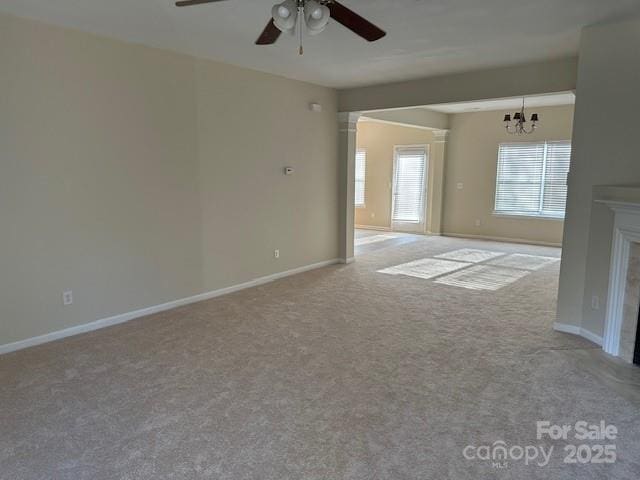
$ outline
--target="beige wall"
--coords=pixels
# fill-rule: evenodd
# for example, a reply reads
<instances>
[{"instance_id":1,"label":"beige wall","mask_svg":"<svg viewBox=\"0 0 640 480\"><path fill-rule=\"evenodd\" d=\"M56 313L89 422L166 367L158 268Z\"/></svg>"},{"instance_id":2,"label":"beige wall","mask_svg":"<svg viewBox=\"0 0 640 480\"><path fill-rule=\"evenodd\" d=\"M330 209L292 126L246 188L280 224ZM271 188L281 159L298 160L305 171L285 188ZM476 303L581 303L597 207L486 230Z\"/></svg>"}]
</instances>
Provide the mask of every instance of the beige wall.
<instances>
[{"instance_id":1,"label":"beige wall","mask_svg":"<svg viewBox=\"0 0 640 480\"><path fill-rule=\"evenodd\" d=\"M525 95L535 95L575 90L576 82L577 58L567 58L551 61L424 78L415 80L365 87L358 87L339 91L339 109L343 112L356 112L430 105L445 103L500 98Z\"/></svg>"},{"instance_id":2,"label":"beige wall","mask_svg":"<svg viewBox=\"0 0 640 480\"><path fill-rule=\"evenodd\" d=\"M637 121L627 121L626 112L640 111L640 96L637 89L640 81L640 19L620 23L591 27L584 30L581 39L573 152L563 250L558 311L558 322L578 326L596 335L602 335L605 317L613 220L613 214L606 206L592 204L593 185L631 185L640 183L640 164L638 156ZM600 308L592 309L592 296L600 297Z\"/></svg>"},{"instance_id":3,"label":"beige wall","mask_svg":"<svg viewBox=\"0 0 640 480\"><path fill-rule=\"evenodd\" d=\"M571 139L573 115L573 106L539 108L533 109L541 115L541 127L535 132L525 137L517 137L506 133L502 121L505 111L463 113L452 115L450 120L451 130L447 147L445 167L445 194L443 220L445 234L474 235L487 237L557 244L562 242L563 221L547 219L536 219L493 216L496 181L498 148L500 143L519 141L564 140ZM457 187L460 182L464 185L461 191Z\"/></svg>"},{"instance_id":4,"label":"beige wall","mask_svg":"<svg viewBox=\"0 0 640 480\"><path fill-rule=\"evenodd\" d=\"M338 201L337 122L336 95L332 90L251 71L204 61L197 61L196 72L199 131L199 174L202 203L204 244L204 286L206 290L215 289L273 273L338 257ZM312 113L307 106L312 102L323 104L323 114ZM295 173L291 176L284 176L284 166L294 167ZM274 260L274 249L281 249L281 260Z\"/></svg>"},{"instance_id":5,"label":"beige wall","mask_svg":"<svg viewBox=\"0 0 640 480\"><path fill-rule=\"evenodd\" d=\"M390 228L391 223L393 163L394 157L394 147L398 145L428 145L430 150L434 139L431 131L423 129L367 121L358 122L357 143L359 149L365 149L367 153L366 178L365 189L366 189L365 208L356 208L356 225ZM435 162L430 157L429 166L429 181L427 202L433 202L433 191Z\"/></svg>"},{"instance_id":6,"label":"beige wall","mask_svg":"<svg viewBox=\"0 0 640 480\"><path fill-rule=\"evenodd\" d=\"M0 345L32 337L312 263L337 257L338 243L336 96L332 90L159 50L128 44L7 16L0 16L0 249ZM74 292L74 306L63 307L61 294L69 288ZM324 104L323 114L309 112L308 103L314 101ZM288 164L297 168L294 177L284 177L281 169ZM274 260L273 249L280 248L282 259Z\"/></svg>"}]
</instances>

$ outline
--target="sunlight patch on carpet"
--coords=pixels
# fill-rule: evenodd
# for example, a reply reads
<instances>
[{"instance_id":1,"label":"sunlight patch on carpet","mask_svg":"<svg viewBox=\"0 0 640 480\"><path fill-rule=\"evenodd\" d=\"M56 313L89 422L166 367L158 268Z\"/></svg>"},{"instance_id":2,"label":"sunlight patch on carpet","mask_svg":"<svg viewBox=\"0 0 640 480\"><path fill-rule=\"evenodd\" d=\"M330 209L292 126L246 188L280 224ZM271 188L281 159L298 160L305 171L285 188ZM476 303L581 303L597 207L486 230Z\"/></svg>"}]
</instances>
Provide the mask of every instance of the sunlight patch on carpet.
<instances>
[{"instance_id":1,"label":"sunlight patch on carpet","mask_svg":"<svg viewBox=\"0 0 640 480\"><path fill-rule=\"evenodd\" d=\"M538 256L525 254L512 254L505 257L493 260L489 264L497 266L515 268L529 270L538 270L546 266L559 261L559 258L553 257Z\"/></svg>"},{"instance_id":2,"label":"sunlight patch on carpet","mask_svg":"<svg viewBox=\"0 0 640 480\"><path fill-rule=\"evenodd\" d=\"M440 255L436 255L436 258L439 258L464 262L479 263L505 255L505 253L499 252L475 249L461 249L449 252Z\"/></svg>"},{"instance_id":3,"label":"sunlight patch on carpet","mask_svg":"<svg viewBox=\"0 0 640 480\"><path fill-rule=\"evenodd\" d=\"M472 290L486 290L495 291L513 283L531 273L527 271L483 265L477 265L462 271L453 273L436 280L435 283L464 288Z\"/></svg>"},{"instance_id":4,"label":"sunlight patch on carpet","mask_svg":"<svg viewBox=\"0 0 640 480\"><path fill-rule=\"evenodd\" d=\"M378 273L393 275L404 275L424 279L429 279L455 271L470 266L470 263L455 262L430 258L427 258L379 270Z\"/></svg>"},{"instance_id":5,"label":"sunlight patch on carpet","mask_svg":"<svg viewBox=\"0 0 640 480\"><path fill-rule=\"evenodd\" d=\"M369 236L357 239L354 242L354 246L359 246L366 245L383 241L394 239L399 237L402 235L392 234L382 234L378 235Z\"/></svg>"}]
</instances>

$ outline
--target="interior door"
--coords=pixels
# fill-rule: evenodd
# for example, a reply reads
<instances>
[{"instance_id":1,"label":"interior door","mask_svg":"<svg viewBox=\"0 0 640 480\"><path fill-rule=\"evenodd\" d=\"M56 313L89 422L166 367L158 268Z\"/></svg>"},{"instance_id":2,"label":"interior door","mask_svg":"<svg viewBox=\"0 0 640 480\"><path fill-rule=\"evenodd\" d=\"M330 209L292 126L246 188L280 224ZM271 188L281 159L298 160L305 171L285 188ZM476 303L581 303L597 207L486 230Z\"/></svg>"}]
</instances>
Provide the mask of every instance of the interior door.
<instances>
[{"instance_id":1,"label":"interior door","mask_svg":"<svg viewBox=\"0 0 640 480\"><path fill-rule=\"evenodd\" d=\"M399 231L421 233L425 233L426 219L426 192L428 165L428 151L427 146L397 146L394 150L394 164L392 194L392 230Z\"/></svg>"}]
</instances>

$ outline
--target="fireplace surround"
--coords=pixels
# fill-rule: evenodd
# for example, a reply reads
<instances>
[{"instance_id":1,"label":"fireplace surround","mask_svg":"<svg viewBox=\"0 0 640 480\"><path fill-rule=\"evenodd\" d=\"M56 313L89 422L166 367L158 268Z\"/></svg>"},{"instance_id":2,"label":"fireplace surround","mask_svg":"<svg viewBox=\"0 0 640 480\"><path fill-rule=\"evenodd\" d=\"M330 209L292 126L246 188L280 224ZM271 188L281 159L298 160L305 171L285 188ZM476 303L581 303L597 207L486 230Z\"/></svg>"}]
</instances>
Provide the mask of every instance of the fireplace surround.
<instances>
[{"instance_id":1,"label":"fireplace surround","mask_svg":"<svg viewBox=\"0 0 640 480\"><path fill-rule=\"evenodd\" d=\"M634 362L639 315L640 295L640 203L602 200L598 202L607 204L615 213L608 299L603 340L603 349L608 353L630 363Z\"/></svg>"},{"instance_id":2,"label":"fireplace surround","mask_svg":"<svg viewBox=\"0 0 640 480\"><path fill-rule=\"evenodd\" d=\"M640 328L636 327L636 338L635 343L634 354L633 363L640 366ZM638 321L638 325L640 325L640 310L639 308Z\"/></svg>"},{"instance_id":3,"label":"fireplace surround","mask_svg":"<svg viewBox=\"0 0 640 480\"><path fill-rule=\"evenodd\" d=\"M622 311L622 320L620 340L619 356L624 360L630 363L634 361L636 346L637 330L640 300L640 243L634 242L629 249L629 257L627 267L627 271L624 295L624 305Z\"/></svg>"}]
</instances>

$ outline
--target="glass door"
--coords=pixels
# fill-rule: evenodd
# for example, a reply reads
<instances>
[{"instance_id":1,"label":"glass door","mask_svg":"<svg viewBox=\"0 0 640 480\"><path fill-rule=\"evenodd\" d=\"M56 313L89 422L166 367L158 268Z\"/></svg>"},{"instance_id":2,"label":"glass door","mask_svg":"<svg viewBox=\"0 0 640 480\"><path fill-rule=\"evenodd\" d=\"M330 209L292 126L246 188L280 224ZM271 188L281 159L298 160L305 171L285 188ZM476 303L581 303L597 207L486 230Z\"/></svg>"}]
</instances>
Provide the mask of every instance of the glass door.
<instances>
[{"instance_id":1,"label":"glass door","mask_svg":"<svg viewBox=\"0 0 640 480\"><path fill-rule=\"evenodd\" d=\"M397 146L394 150L394 164L392 198L392 229L399 231L424 233L426 222L426 182L428 163L428 151L426 146Z\"/></svg>"}]
</instances>

